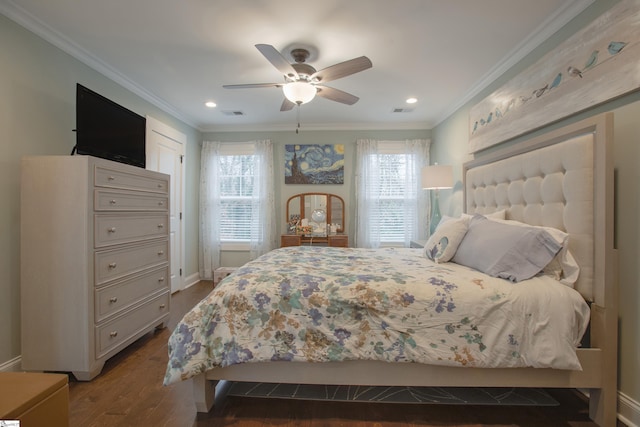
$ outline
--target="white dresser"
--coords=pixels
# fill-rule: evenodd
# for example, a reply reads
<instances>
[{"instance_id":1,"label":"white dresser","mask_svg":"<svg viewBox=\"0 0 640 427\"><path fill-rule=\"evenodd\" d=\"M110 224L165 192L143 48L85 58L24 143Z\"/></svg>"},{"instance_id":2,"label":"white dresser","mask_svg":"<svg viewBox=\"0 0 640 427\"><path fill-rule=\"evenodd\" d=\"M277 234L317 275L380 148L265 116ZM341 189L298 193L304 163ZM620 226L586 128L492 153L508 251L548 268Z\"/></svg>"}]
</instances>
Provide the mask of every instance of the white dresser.
<instances>
[{"instance_id":1,"label":"white dresser","mask_svg":"<svg viewBox=\"0 0 640 427\"><path fill-rule=\"evenodd\" d=\"M26 370L72 372L78 380L90 380L100 373L106 360L143 335L167 323L170 309L169 254L169 176L164 174L89 156L39 156L24 158L22 162L21 203L21 313L22 367Z\"/></svg>"}]
</instances>

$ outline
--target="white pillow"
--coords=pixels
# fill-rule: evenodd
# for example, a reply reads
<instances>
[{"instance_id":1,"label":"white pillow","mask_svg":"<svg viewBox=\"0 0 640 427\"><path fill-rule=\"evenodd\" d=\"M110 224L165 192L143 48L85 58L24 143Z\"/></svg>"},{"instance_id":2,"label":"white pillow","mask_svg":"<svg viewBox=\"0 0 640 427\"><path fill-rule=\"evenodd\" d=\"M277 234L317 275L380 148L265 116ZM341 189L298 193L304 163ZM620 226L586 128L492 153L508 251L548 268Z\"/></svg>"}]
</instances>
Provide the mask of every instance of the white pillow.
<instances>
[{"instance_id":1,"label":"white pillow","mask_svg":"<svg viewBox=\"0 0 640 427\"><path fill-rule=\"evenodd\" d=\"M513 220L509 220L491 219L494 221L527 227L540 228L545 230L563 247L554 258L542 271L543 274L552 276L563 284L573 288L579 276L580 269L575 259L568 248L569 235L561 230L552 227L536 226Z\"/></svg>"},{"instance_id":2,"label":"white pillow","mask_svg":"<svg viewBox=\"0 0 640 427\"><path fill-rule=\"evenodd\" d=\"M505 220L506 216L506 210L505 209L494 212L485 215L481 214L470 214L462 213L460 217L454 217L443 215L438 225L439 226L445 222L452 220L461 219L465 221L468 227L471 218L475 215L481 215L491 219Z\"/></svg>"},{"instance_id":3,"label":"white pillow","mask_svg":"<svg viewBox=\"0 0 640 427\"><path fill-rule=\"evenodd\" d=\"M539 227L523 227L502 221L491 220L481 215L476 215L471 219L468 229L453 259L456 263L470 267L495 277L499 277L516 282L530 278L542 271L553 259L563 246L547 231Z\"/></svg>"},{"instance_id":4,"label":"white pillow","mask_svg":"<svg viewBox=\"0 0 640 427\"><path fill-rule=\"evenodd\" d=\"M464 219L447 218L446 220L440 222L433 234L429 238L424 247L424 255L437 263L443 263L447 262L454 256L459 245L467 231L468 227L468 222Z\"/></svg>"},{"instance_id":5,"label":"white pillow","mask_svg":"<svg viewBox=\"0 0 640 427\"><path fill-rule=\"evenodd\" d=\"M486 217L487 218L492 219L505 220L506 218L506 209L501 210L486 214L479 214L477 215L482 215ZM467 214L463 213L461 216L462 218L466 218L468 222L474 215L475 214Z\"/></svg>"}]
</instances>

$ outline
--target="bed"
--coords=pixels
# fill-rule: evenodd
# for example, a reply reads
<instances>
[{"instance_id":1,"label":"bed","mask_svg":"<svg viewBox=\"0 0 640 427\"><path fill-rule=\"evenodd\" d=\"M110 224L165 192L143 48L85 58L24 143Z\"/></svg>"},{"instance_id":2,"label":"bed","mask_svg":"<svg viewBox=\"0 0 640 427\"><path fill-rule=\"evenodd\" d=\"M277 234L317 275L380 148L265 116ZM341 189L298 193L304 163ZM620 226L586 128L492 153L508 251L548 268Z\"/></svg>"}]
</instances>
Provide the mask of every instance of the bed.
<instances>
[{"instance_id":1,"label":"bed","mask_svg":"<svg viewBox=\"0 0 640 427\"><path fill-rule=\"evenodd\" d=\"M293 247L278 249L245 265L230 276L179 323L169 341L170 353L165 384L192 379L197 411L208 412L213 405L216 382L220 380L345 385L504 387L552 387L589 389L590 417L601 426L616 425L617 363L617 313L616 254L613 243L612 115L606 113L478 158L463 165L466 224L486 224L486 216L502 212L506 220L559 230L568 235L567 247L581 272L569 287L541 272L530 278L511 276L489 277L468 266L428 260L420 249L403 248L375 250L348 248ZM451 261L462 260L470 246L463 242ZM227 340L212 333L223 330ZM551 307L554 301L562 301L560 307Z\"/></svg>"}]
</instances>

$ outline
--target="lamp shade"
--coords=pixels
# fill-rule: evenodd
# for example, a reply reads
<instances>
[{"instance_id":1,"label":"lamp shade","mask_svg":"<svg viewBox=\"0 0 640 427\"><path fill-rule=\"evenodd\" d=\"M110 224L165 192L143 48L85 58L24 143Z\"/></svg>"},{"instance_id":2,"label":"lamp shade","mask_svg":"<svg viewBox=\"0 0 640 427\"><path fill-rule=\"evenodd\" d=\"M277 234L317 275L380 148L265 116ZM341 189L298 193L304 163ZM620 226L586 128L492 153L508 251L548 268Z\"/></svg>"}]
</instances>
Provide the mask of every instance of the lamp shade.
<instances>
[{"instance_id":1,"label":"lamp shade","mask_svg":"<svg viewBox=\"0 0 640 427\"><path fill-rule=\"evenodd\" d=\"M453 187L453 174L451 165L436 165L438 164L424 167L421 172L421 181L423 189L445 189Z\"/></svg>"},{"instance_id":2,"label":"lamp shade","mask_svg":"<svg viewBox=\"0 0 640 427\"><path fill-rule=\"evenodd\" d=\"M315 96L317 91L316 87L311 84L306 82L297 81L288 83L283 86L283 91L286 98L290 101L299 105L306 103L312 100Z\"/></svg>"}]
</instances>

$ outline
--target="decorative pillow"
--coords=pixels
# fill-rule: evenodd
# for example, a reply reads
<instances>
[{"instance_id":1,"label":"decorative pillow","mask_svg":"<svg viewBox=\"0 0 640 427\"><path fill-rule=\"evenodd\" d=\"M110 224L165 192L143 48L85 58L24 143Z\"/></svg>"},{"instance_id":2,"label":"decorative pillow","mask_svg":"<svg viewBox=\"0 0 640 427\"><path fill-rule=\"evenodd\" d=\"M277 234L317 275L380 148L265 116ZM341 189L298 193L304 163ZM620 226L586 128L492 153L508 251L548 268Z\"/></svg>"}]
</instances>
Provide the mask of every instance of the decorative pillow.
<instances>
[{"instance_id":1,"label":"decorative pillow","mask_svg":"<svg viewBox=\"0 0 640 427\"><path fill-rule=\"evenodd\" d=\"M458 218L445 215L442 215L441 219L436 228L441 226L444 223L448 221L461 219L461 217L458 217Z\"/></svg>"},{"instance_id":2,"label":"decorative pillow","mask_svg":"<svg viewBox=\"0 0 640 427\"><path fill-rule=\"evenodd\" d=\"M490 220L481 215L475 215L470 222L468 230L461 242L453 258L454 262L476 269L492 276L506 279L516 282L530 278L539 273L556 255L562 247L550 233L542 228L524 227Z\"/></svg>"},{"instance_id":3,"label":"decorative pillow","mask_svg":"<svg viewBox=\"0 0 640 427\"><path fill-rule=\"evenodd\" d=\"M566 286L573 287L579 276L580 269L575 259L568 248L569 235L561 230L552 227L536 226L513 220L507 220L491 219L495 221L525 227L540 228L546 230L562 247L561 249L551 262L542 270L542 274L552 276Z\"/></svg>"},{"instance_id":4,"label":"decorative pillow","mask_svg":"<svg viewBox=\"0 0 640 427\"><path fill-rule=\"evenodd\" d=\"M440 223L434 232L429 238L424 247L424 253L426 257L438 263L444 263L449 261L454 255L468 228L467 223L464 219L456 219L450 218Z\"/></svg>"}]
</instances>

